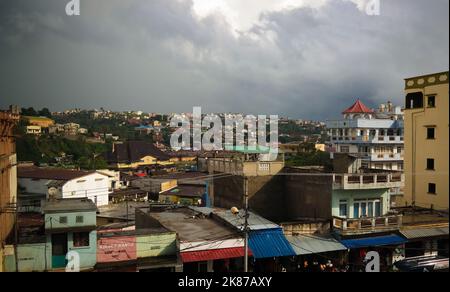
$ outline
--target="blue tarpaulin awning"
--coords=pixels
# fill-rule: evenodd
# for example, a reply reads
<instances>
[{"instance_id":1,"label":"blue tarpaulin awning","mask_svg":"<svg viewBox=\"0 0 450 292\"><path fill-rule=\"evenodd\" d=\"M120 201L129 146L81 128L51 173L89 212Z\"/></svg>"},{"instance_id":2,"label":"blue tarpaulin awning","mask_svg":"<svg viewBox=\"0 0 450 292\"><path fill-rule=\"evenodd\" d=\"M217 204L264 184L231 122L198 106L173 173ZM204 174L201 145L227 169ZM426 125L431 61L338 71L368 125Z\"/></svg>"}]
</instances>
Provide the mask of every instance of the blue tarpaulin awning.
<instances>
[{"instance_id":1,"label":"blue tarpaulin awning","mask_svg":"<svg viewBox=\"0 0 450 292\"><path fill-rule=\"evenodd\" d=\"M349 249L354 249L358 248L371 247L391 245L399 245L404 243L408 241L402 237L398 235L386 235L388 236L384 236L370 237L353 239L341 240L341 243Z\"/></svg>"},{"instance_id":2,"label":"blue tarpaulin awning","mask_svg":"<svg viewBox=\"0 0 450 292\"><path fill-rule=\"evenodd\" d=\"M281 228L275 229L267 229L263 230L251 231L249 235L249 246L253 254L254 258L258 259L276 257L295 256L296 254L292 247L284 235Z\"/></svg>"}]
</instances>

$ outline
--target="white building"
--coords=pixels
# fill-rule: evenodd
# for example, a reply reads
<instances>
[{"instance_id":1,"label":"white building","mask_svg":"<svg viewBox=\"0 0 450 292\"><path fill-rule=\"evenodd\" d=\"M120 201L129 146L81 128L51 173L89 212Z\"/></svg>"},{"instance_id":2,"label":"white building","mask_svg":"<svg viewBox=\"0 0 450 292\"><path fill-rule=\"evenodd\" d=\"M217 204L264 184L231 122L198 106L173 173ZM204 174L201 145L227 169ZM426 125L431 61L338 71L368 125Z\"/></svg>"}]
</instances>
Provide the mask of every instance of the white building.
<instances>
[{"instance_id":1,"label":"white building","mask_svg":"<svg viewBox=\"0 0 450 292\"><path fill-rule=\"evenodd\" d=\"M62 169L32 167L18 167L18 182L20 191L29 197L35 194L38 199L45 195L46 199L56 198L57 199L80 198L89 198L98 206L108 205L110 181L107 175L95 172L88 172Z\"/></svg>"},{"instance_id":2,"label":"white building","mask_svg":"<svg viewBox=\"0 0 450 292\"><path fill-rule=\"evenodd\" d=\"M42 132L41 126L34 125L30 125L26 127L26 133L32 135L40 135Z\"/></svg>"},{"instance_id":3,"label":"white building","mask_svg":"<svg viewBox=\"0 0 450 292\"><path fill-rule=\"evenodd\" d=\"M404 145L404 130L403 113L401 107L393 107L392 103L382 104L378 110L372 110L367 107L358 99L355 104L343 112L344 118L336 121L327 121L326 125L331 145L330 151L333 159L334 153L346 153L358 158L362 168L403 171Z\"/></svg>"}]
</instances>

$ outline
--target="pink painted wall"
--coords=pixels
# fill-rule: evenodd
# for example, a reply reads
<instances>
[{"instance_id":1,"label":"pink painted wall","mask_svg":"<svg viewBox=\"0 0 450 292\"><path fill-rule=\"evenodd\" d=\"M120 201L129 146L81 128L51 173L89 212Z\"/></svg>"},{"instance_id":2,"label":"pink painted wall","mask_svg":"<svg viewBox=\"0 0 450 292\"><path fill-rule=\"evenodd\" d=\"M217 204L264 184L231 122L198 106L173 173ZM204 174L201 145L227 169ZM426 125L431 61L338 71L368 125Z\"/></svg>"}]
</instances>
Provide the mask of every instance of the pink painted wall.
<instances>
[{"instance_id":1,"label":"pink painted wall","mask_svg":"<svg viewBox=\"0 0 450 292\"><path fill-rule=\"evenodd\" d=\"M97 244L97 263L104 263L119 262L133 260L137 260L136 245L136 236L117 236L115 237L107 237L99 238Z\"/></svg>"}]
</instances>

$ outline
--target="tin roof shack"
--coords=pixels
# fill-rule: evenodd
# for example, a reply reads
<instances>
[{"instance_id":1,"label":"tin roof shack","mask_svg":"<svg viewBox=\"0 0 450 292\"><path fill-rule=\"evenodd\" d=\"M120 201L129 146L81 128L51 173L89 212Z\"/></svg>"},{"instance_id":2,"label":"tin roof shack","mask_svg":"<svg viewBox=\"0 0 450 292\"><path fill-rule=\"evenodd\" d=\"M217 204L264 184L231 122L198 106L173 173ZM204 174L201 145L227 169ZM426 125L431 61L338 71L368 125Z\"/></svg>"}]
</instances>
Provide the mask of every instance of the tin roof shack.
<instances>
[{"instance_id":1,"label":"tin roof shack","mask_svg":"<svg viewBox=\"0 0 450 292\"><path fill-rule=\"evenodd\" d=\"M179 249L183 263L183 272L241 271L244 252L244 242L241 234L233 228L226 225L218 221L203 213L184 207L169 206L165 205L153 205L146 211L140 210L136 212L136 224L137 228L159 227L161 226L177 233L180 241L180 245Z\"/></svg>"},{"instance_id":2,"label":"tin roof shack","mask_svg":"<svg viewBox=\"0 0 450 292\"><path fill-rule=\"evenodd\" d=\"M445 212L422 208L416 207L404 207L394 209L403 215L403 224L399 232L409 241L405 245L405 258L413 258L419 256L436 256L443 257L448 259L449 255L449 215Z\"/></svg>"},{"instance_id":3,"label":"tin roof shack","mask_svg":"<svg viewBox=\"0 0 450 292\"><path fill-rule=\"evenodd\" d=\"M99 207L97 215L97 226L103 226L115 223L119 224L120 223L126 224L130 226L134 225L135 217L135 210L139 208L143 208L148 207L148 202L142 202L138 200L136 201L129 199L124 201L117 203Z\"/></svg>"},{"instance_id":4,"label":"tin roof shack","mask_svg":"<svg viewBox=\"0 0 450 292\"><path fill-rule=\"evenodd\" d=\"M112 151L106 155L111 168L118 169L127 169L131 170L136 169L144 169L148 171L152 168L162 165L163 166L173 164L170 161L170 156L160 150L152 143L141 141L130 141L123 143L114 143Z\"/></svg>"},{"instance_id":5,"label":"tin roof shack","mask_svg":"<svg viewBox=\"0 0 450 292\"><path fill-rule=\"evenodd\" d=\"M48 267L53 270L65 269L67 263L66 257L69 252L76 252L79 257L79 265L80 270L88 270L93 269L96 263L97 238L96 225L96 216L97 208L91 200L87 199L62 199L44 202L43 209L45 221L45 232L47 237L47 241L51 246L51 260Z\"/></svg>"},{"instance_id":6,"label":"tin roof shack","mask_svg":"<svg viewBox=\"0 0 450 292\"><path fill-rule=\"evenodd\" d=\"M34 192L38 197L44 194L49 198L63 199L80 198L89 198L99 206L107 205L109 200L109 176L94 172L72 170L52 168L41 168L33 166L22 166L18 168L18 175L20 188L29 195Z\"/></svg>"},{"instance_id":7,"label":"tin roof shack","mask_svg":"<svg viewBox=\"0 0 450 292\"><path fill-rule=\"evenodd\" d=\"M257 272L278 272L288 268L290 261L290 257L296 256L294 250L284 235L280 226L262 217L255 213L250 211L248 217L249 239L249 251L254 258L253 265L253 270ZM219 208L191 207L191 209L202 213L221 223L231 227L241 234L244 230L245 214L244 210L240 210L239 214L233 214L230 210Z\"/></svg>"},{"instance_id":8,"label":"tin roof shack","mask_svg":"<svg viewBox=\"0 0 450 292\"><path fill-rule=\"evenodd\" d=\"M177 204L187 206L197 206L204 205L205 196L206 192L206 188L205 185L195 184L180 184L173 189L159 193L159 200L160 202Z\"/></svg>"},{"instance_id":9,"label":"tin roof shack","mask_svg":"<svg viewBox=\"0 0 450 292\"><path fill-rule=\"evenodd\" d=\"M170 178L152 178L141 178L131 181L131 185L133 188L137 188L148 193L149 193L150 199L158 200L160 193L165 192L174 188L177 186L177 180Z\"/></svg>"}]
</instances>

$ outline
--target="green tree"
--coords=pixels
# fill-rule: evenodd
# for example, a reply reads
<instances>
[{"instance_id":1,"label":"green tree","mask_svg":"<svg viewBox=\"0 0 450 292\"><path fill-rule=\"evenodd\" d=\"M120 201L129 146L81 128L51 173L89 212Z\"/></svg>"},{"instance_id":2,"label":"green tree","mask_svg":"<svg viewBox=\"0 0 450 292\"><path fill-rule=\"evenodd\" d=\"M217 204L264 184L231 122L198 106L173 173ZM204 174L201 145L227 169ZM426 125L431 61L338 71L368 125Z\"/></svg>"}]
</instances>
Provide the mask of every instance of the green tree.
<instances>
[{"instance_id":1,"label":"green tree","mask_svg":"<svg viewBox=\"0 0 450 292\"><path fill-rule=\"evenodd\" d=\"M28 107L30 108L22 108L21 110L21 114L24 116L37 116L38 114L33 107Z\"/></svg>"},{"instance_id":2,"label":"green tree","mask_svg":"<svg viewBox=\"0 0 450 292\"><path fill-rule=\"evenodd\" d=\"M39 111L38 114L40 116L51 118L52 116L52 115L49 109L45 107Z\"/></svg>"}]
</instances>

